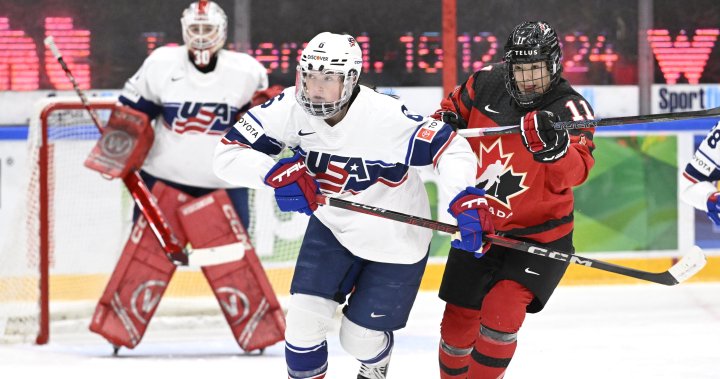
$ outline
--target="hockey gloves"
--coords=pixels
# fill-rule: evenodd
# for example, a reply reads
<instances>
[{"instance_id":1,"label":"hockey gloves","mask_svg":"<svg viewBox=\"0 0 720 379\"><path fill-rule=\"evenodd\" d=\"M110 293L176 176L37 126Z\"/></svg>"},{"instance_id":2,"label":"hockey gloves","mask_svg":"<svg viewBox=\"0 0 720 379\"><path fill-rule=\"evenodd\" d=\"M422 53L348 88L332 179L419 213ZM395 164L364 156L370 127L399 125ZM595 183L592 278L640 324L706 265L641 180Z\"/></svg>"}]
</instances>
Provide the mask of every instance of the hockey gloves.
<instances>
[{"instance_id":1,"label":"hockey gloves","mask_svg":"<svg viewBox=\"0 0 720 379\"><path fill-rule=\"evenodd\" d=\"M483 234L493 234L495 231L489 210L487 201L484 196L485 190L473 187L468 187L462 191L450 202L450 206L448 212L457 219L459 231L461 235L461 239L451 241L451 246L458 249L474 252L476 258L480 258L490 247L490 243L483 243Z\"/></svg>"},{"instance_id":2,"label":"hockey gloves","mask_svg":"<svg viewBox=\"0 0 720 379\"><path fill-rule=\"evenodd\" d=\"M719 205L720 197L720 192L712 194L707 201L707 210L708 208L707 214L709 218L716 226L720 226L720 203Z\"/></svg>"},{"instance_id":3,"label":"hockey gloves","mask_svg":"<svg viewBox=\"0 0 720 379\"><path fill-rule=\"evenodd\" d=\"M463 129L467 128L467 124L465 120L460 116L456 113L451 111L445 111L439 110L441 111L436 112L437 117L443 122L451 126L454 130Z\"/></svg>"},{"instance_id":4,"label":"hockey gloves","mask_svg":"<svg viewBox=\"0 0 720 379\"><path fill-rule=\"evenodd\" d=\"M304 163L302 155L296 153L293 157L280 159L269 171L265 177L265 183L269 186L274 188L276 201L279 207L282 211L295 211L311 215L319 207L314 196L319 193L317 181L310 175Z\"/></svg>"},{"instance_id":5,"label":"hockey gloves","mask_svg":"<svg viewBox=\"0 0 720 379\"><path fill-rule=\"evenodd\" d=\"M567 130L555 130L552 123L559 120L552 112L546 111L531 111L521 118L520 124L523 143L528 151L533 154L535 160L542 163L551 163L556 161L565 156L568 150L569 144L569 136Z\"/></svg>"}]
</instances>

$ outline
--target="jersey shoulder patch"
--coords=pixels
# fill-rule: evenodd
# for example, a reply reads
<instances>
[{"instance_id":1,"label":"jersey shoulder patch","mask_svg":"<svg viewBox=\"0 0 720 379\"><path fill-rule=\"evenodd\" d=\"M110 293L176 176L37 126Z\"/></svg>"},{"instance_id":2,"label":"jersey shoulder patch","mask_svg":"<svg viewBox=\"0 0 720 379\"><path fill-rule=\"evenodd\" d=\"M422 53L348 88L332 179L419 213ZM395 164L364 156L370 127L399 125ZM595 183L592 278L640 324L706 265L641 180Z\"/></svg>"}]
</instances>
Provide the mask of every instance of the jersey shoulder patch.
<instances>
[{"instance_id":1,"label":"jersey shoulder patch","mask_svg":"<svg viewBox=\"0 0 720 379\"><path fill-rule=\"evenodd\" d=\"M416 139L427 142L431 142L435 136L443 127L444 123L440 121L432 119L428 119L418 130L416 134Z\"/></svg>"},{"instance_id":2,"label":"jersey shoulder patch","mask_svg":"<svg viewBox=\"0 0 720 379\"><path fill-rule=\"evenodd\" d=\"M247 112L235 123L234 128L246 139L251 143L257 142L259 138L265 134L260 124L256 118L249 112Z\"/></svg>"}]
</instances>

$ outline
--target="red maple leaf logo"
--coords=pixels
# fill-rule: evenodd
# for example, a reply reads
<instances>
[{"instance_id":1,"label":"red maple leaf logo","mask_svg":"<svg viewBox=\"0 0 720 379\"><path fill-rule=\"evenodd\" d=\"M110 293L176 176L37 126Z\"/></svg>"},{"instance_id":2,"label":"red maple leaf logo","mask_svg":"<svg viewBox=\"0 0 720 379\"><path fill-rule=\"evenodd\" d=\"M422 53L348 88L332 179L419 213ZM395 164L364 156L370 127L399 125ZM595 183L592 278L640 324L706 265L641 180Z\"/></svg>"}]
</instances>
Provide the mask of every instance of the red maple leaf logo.
<instances>
[{"instance_id":1,"label":"red maple leaf logo","mask_svg":"<svg viewBox=\"0 0 720 379\"><path fill-rule=\"evenodd\" d=\"M514 153L504 153L503 151L501 139L498 139L487 148L481 141L479 145L478 153L479 165L477 179L477 183L483 186L486 191L486 196L503 206L509 211L511 210L510 201L511 198L520 194L529 188L523 184L526 173L516 173L509 162Z\"/></svg>"}]
</instances>

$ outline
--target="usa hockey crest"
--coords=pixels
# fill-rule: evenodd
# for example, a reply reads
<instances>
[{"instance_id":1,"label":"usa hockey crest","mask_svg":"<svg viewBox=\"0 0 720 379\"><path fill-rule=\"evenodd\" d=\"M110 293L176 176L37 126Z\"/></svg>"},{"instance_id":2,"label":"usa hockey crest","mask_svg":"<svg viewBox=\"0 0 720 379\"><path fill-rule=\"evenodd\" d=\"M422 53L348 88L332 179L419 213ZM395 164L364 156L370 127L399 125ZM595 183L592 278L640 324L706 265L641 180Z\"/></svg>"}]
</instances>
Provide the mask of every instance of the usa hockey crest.
<instances>
[{"instance_id":1,"label":"usa hockey crest","mask_svg":"<svg viewBox=\"0 0 720 379\"><path fill-rule=\"evenodd\" d=\"M308 170L315 175L323 193L341 193L348 192L354 194L360 193L375 183L379 182L391 187L397 186L407 180L408 166L395 163L387 163L380 161L367 161L359 157L347 157L311 151L307 155L306 163Z\"/></svg>"},{"instance_id":2,"label":"usa hockey crest","mask_svg":"<svg viewBox=\"0 0 720 379\"><path fill-rule=\"evenodd\" d=\"M237 118L238 113L238 109L227 104L223 103L184 102L179 104L164 104L163 111L164 126L169 129L179 134L189 133L187 132L204 133L214 135L223 135L233 124Z\"/></svg>"}]
</instances>

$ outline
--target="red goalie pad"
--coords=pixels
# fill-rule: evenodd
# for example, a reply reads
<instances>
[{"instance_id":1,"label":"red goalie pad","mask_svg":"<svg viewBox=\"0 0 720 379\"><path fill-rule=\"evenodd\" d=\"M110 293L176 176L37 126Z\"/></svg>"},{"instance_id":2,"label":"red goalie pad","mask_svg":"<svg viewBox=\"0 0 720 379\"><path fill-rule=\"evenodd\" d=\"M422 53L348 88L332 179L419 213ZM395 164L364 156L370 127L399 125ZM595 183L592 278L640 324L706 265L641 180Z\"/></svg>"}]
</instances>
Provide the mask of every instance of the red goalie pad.
<instances>
[{"instance_id":1,"label":"red goalie pad","mask_svg":"<svg viewBox=\"0 0 720 379\"><path fill-rule=\"evenodd\" d=\"M105 176L111 178L124 177L130 170L139 169L142 165L154 140L154 134L146 114L125 106L115 106L106 125L102 130L102 135L92 150L85 162L85 166L99 172Z\"/></svg>"},{"instance_id":2,"label":"red goalie pad","mask_svg":"<svg viewBox=\"0 0 720 379\"><path fill-rule=\"evenodd\" d=\"M166 288L177 267L168 260L162 248L143 217L140 217L134 226L114 271L97 306L90 325L90 330L101 335L114 345L133 348L140 342ZM157 202L183 246L186 239L181 229L175 212L180 205L188 201L191 197L173 188L167 186L161 182L156 182L151 193L157 198Z\"/></svg>"},{"instance_id":3,"label":"red goalie pad","mask_svg":"<svg viewBox=\"0 0 720 379\"><path fill-rule=\"evenodd\" d=\"M199 248L219 246L241 241L245 246L245 253L243 258L237 261L216 265L203 267L202 270L214 293L237 342L245 352L264 348L284 340L285 321L283 312L246 232L225 190L219 190L183 205L179 212L179 219L192 246Z\"/></svg>"}]
</instances>

